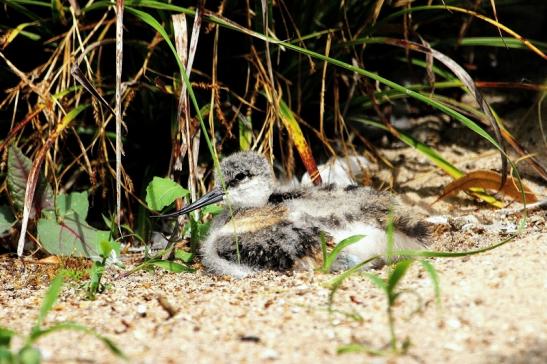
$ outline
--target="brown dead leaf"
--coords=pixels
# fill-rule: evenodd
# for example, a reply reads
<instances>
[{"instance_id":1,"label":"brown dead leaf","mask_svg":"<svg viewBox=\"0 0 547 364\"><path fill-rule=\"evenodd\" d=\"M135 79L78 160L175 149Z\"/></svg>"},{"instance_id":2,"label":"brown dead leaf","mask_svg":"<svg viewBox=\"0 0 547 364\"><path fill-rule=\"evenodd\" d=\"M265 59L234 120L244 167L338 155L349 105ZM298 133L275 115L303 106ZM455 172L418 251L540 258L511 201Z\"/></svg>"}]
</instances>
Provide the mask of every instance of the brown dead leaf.
<instances>
[{"instance_id":1,"label":"brown dead leaf","mask_svg":"<svg viewBox=\"0 0 547 364\"><path fill-rule=\"evenodd\" d=\"M45 258L44 258L37 261L38 264L48 264L59 265L62 263L60 258L57 256L50 256Z\"/></svg>"},{"instance_id":2,"label":"brown dead leaf","mask_svg":"<svg viewBox=\"0 0 547 364\"><path fill-rule=\"evenodd\" d=\"M498 190L501 183L502 177L499 173L487 170L476 170L478 171L473 171L457 179L446 186L445 187L442 195L437 199L439 200L463 190L467 190L473 188L480 188L492 190ZM503 186L499 191L512 198L521 202L522 194L517 180L513 178L508 178L505 182ZM522 187L525 195L526 203L530 203L537 202L537 198L530 188L522 183Z\"/></svg>"}]
</instances>

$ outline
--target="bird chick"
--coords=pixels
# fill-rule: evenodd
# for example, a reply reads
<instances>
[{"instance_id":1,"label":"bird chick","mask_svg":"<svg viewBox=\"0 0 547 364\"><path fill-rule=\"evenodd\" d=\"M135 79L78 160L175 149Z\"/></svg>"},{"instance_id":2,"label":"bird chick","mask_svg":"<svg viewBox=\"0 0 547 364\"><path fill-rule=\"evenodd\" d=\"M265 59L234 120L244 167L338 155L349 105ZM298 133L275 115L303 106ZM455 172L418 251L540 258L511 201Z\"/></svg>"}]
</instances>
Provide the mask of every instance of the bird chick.
<instances>
[{"instance_id":1,"label":"bird chick","mask_svg":"<svg viewBox=\"0 0 547 364\"><path fill-rule=\"evenodd\" d=\"M353 235L365 235L360 241L345 248L333 265L333 270L347 269L374 256L385 256L387 247L386 229L390 210L393 216L394 232L394 251L406 249L421 249L427 238L427 225L419 216L410 211L402 209L393 195L366 187L350 186L343 188L332 185L296 188L277 185L271 168L266 159L255 152L238 152L222 160L214 189L192 204L174 213L159 217L177 216L216 202L224 201L226 207L222 213L214 218L207 237L200 248L204 267L216 274L229 275L240 278L261 270L287 271L292 270L308 270L320 267L322 263L321 234L333 245Z\"/></svg>"}]
</instances>

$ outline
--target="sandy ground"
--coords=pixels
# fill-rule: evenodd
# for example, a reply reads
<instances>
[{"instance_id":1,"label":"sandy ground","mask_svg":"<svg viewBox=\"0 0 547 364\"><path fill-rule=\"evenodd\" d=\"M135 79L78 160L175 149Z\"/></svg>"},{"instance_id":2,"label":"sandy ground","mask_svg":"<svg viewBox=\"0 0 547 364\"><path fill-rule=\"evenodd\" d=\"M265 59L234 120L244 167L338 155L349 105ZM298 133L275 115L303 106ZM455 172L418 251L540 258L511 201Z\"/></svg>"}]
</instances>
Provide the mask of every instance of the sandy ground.
<instances>
[{"instance_id":1,"label":"sandy ground","mask_svg":"<svg viewBox=\"0 0 547 364\"><path fill-rule=\"evenodd\" d=\"M415 263L401 283L401 288L415 293L403 294L396 308L396 334L400 340L410 339L408 354L400 356L371 356L365 353L336 354L339 347L351 343L360 343L376 349L386 348L389 341L385 295L363 275L352 276L335 296L333 312L328 311L329 290L323 284L333 276L311 272L287 274L265 273L243 280L211 276L201 271L194 274L174 274L163 272L139 272L121 279L112 279L118 272L109 271L107 280L112 286L94 301L86 301L76 283L66 284L59 301L47 318L46 324L67 320L82 323L113 339L127 355L131 363L253 363L262 362L299 363L361 362L418 363L547 363L547 276L545 272L547 253L546 210L537 210L529 214L526 230L508 244L483 254L462 258L430 260L440 274L442 307L436 306L432 283L420 264ZM494 211L462 195L431 205L448 179L425 165L423 159L406 150L404 155L415 163L415 168L396 169L395 187L409 204L422 206L426 212L451 218L435 232L431 248L447 250L469 250L493 244L507 237L514 229L521 215ZM2 258L0 262L0 325L28 333L36 317L52 271L46 267ZM83 362L114 363L120 361L95 339L72 332L61 332L42 339L37 343L47 362ZM459 166L471 169L497 162L495 153L477 153L466 156ZM547 195L545 188L530 182L530 186L541 196ZM172 318L165 308L165 301L179 311ZM387 268L376 272L385 276ZM453 162L463 159L455 154Z\"/></svg>"}]
</instances>

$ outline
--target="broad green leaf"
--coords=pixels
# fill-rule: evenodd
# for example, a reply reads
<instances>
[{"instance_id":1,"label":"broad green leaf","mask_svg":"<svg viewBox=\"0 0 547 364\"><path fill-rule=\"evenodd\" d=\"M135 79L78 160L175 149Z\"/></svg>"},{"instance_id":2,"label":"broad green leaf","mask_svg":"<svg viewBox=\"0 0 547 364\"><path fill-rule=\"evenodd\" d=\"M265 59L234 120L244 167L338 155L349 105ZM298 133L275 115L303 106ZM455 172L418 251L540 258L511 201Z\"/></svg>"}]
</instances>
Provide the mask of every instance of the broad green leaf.
<instances>
[{"instance_id":1,"label":"broad green leaf","mask_svg":"<svg viewBox=\"0 0 547 364\"><path fill-rule=\"evenodd\" d=\"M6 231L12 227L16 220L15 219L9 207L4 205L0 207L0 234L2 234Z\"/></svg>"},{"instance_id":2,"label":"broad green leaf","mask_svg":"<svg viewBox=\"0 0 547 364\"><path fill-rule=\"evenodd\" d=\"M196 238L198 242L202 241L207 237L209 230L211 226L211 221L209 221L205 223L198 223L197 226L197 234L194 234L193 238ZM194 225L192 228L196 228Z\"/></svg>"},{"instance_id":3,"label":"broad green leaf","mask_svg":"<svg viewBox=\"0 0 547 364\"><path fill-rule=\"evenodd\" d=\"M189 191L185 189L177 183L168 178L154 177L147 187L146 202L149 208L155 211L159 211L172 203L177 199L188 195Z\"/></svg>"},{"instance_id":4,"label":"broad green leaf","mask_svg":"<svg viewBox=\"0 0 547 364\"><path fill-rule=\"evenodd\" d=\"M111 242L107 240L101 240L99 243L99 252L101 257L105 258L109 257L113 249L113 247L112 242Z\"/></svg>"},{"instance_id":5,"label":"broad green leaf","mask_svg":"<svg viewBox=\"0 0 547 364\"><path fill-rule=\"evenodd\" d=\"M2 327L0 327L0 349L3 348L9 348L11 341L11 337L15 336L15 332L9 329Z\"/></svg>"},{"instance_id":6,"label":"broad green leaf","mask_svg":"<svg viewBox=\"0 0 547 364\"><path fill-rule=\"evenodd\" d=\"M72 216L75 214L77 214L81 220L85 220L87 217L89 207L88 194L86 190L82 192L73 192L67 195L66 194L62 194L56 197L56 211L60 217Z\"/></svg>"},{"instance_id":7,"label":"broad green leaf","mask_svg":"<svg viewBox=\"0 0 547 364\"><path fill-rule=\"evenodd\" d=\"M66 256L87 257L95 259L99 259L99 245L102 240L109 241L111 232L98 230L90 226L82 219L77 214L73 217L65 217L61 223L51 219L41 218L38 222L38 237L45 250L54 255Z\"/></svg>"},{"instance_id":8,"label":"broad green leaf","mask_svg":"<svg viewBox=\"0 0 547 364\"><path fill-rule=\"evenodd\" d=\"M35 348L28 346L22 348L18 354L18 359L17 363L24 364L40 364L41 362L41 355L39 350Z\"/></svg>"},{"instance_id":9,"label":"broad green leaf","mask_svg":"<svg viewBox=\"0 0 547 364\"><path fill-rule=\"evenodd\" d=\"M180 260L184 262L184 263L188 263L191 262L194 256L194 254L190 252L185 251L180 249L177 249L175 252L175 258Z\"/></svg>"},{"instance_id":10,"label":"broad green leaf","mask_svg":"<svg viewBox=\"0 0 547 364\"><path fill-rule=\"evenodd\" d=\"M201 208L201 214L203 215L210 214L214 216L215 216L221 213L221 212L225 209L217 204L211 204Z\"/></svg>"},{"instance_id":11,"label":"broad green leaf","mask_svg":"<svg viewBox=\"0 0 547 364\"><path fill-rule=\"evenodd\" d=\"M7 181L8 191L15 207L19 211L23 211L27 181L32 165L32 161L22 153L22 152L16 145L10 145L8 156ZM36 190L32 206L31 217L36 215L36 210L40 211L44 209L53 209L54 201L53 191L41 173Z\"/></svg>"},{"instance_id":12,"label":"broad green leaf","mask_svg":"<svg viewBox=\"0 0 547 364\"><path fill-rule=\"evenodd\" d=\"M15 363L14 357L10 350L7 348L0 346L0 364L11 364Z\"/></svg>"},{"instance_id":13,"label":"broad green leaf","mask_svg":"<svg viewBox=\"0 0 547 364\"><path fill-rule=\"evenodd\" d=\"M45 318L48 313L52 308L57 299L63 284L63 278L61 275L57 275L52 281L48 289L44 298L40 309L39 314L35 327L39 329L42 325Z\"/></svg>"}]
</instances>

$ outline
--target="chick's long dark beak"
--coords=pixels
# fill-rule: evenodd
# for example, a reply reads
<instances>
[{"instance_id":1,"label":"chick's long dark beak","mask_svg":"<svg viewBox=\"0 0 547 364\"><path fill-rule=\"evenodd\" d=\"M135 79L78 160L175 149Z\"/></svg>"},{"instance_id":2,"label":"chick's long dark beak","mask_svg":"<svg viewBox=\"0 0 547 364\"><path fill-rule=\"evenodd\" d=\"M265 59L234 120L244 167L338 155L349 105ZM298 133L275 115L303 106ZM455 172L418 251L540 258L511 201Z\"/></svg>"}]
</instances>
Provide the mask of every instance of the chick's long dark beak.
<instances>
[{"instance_id":1,"label":"chick's long dark beak","mask_svg":"<svg viewBox=\"0 0 547 364\"><path fill-rule=\"evenodd\" d=\"M165 218L174 217L188 213L211 204L219 202L223 200L225 193L220 188L216 188L204 195L193 203L190 204L177 211L167 214L150 216L156 218Z\"/></svg>"}]
</instances>

